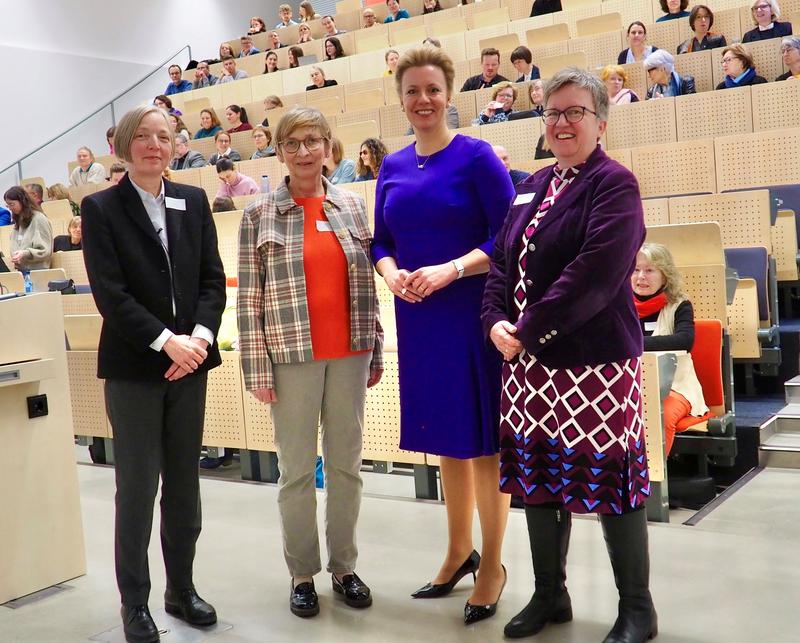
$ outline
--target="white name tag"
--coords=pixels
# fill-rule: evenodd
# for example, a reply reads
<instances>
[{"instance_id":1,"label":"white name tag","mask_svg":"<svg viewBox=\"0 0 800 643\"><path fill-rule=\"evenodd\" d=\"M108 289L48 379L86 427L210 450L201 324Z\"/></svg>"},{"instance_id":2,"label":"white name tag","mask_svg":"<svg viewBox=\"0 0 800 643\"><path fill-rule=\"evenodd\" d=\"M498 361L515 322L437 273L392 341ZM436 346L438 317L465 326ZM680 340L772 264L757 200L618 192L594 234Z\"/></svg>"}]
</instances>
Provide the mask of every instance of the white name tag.
<instances>
[{"instance_id":1,"label":"white name tag","mask_svg":"<svg viewBox=\"0 0 800 643\"><path fill-rule=\"evenodd\" d=\"M521 194L517 195L512 205L520 205L530 203L535 197L535 193L527 193L525 194Z\"/></svg>"},{"instance_id":2,"label":"white name tag","mask_svg":"<svg viewBox=\"0 0 800 643\"><path fill-rule=\"evenodd\" d=\"M331 224L327 221L316 220L316 230L319 232L333 232Z\"/></svg>"},{"instance_id":3,"label":"white name tag","mask_svg":"<svg viewBox=\"0 0 800 643\"><path fill-rule=\"evenodd\" d=\"M654 331L655 330L657 326L657 322L645 322L644 325L644 330L650 332Z\"/></svg>"},{"instance_id":4,"label":"white name tag","mask_svg":"<svg viewBox=\"0 0 800 643\"><path fill-rule=\"evenodd\" d=\"M171 209L186 211L186 206L185 199L175 198L167 196L165 198L165 207Z\"/></svg>"}]
</instances>

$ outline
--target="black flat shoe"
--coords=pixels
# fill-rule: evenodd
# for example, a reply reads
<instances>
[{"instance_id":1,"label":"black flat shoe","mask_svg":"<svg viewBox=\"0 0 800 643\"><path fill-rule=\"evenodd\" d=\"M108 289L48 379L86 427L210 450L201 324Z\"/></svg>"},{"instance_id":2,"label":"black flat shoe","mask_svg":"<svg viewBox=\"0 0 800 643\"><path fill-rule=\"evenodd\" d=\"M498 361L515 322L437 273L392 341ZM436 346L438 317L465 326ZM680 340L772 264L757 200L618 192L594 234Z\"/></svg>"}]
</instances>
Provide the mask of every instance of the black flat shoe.
<instances>
[{"instance_id":1,"label":"black flat shoe","mask_svg":"<svg viewBox=\"0 0 800 643\"><path fill-rule=\"evenodd\" d=\"M499 593L497 599L494 603L487 605L472 605L467 600L464 610L464 621L465 625L470 625L489 618L496 613L497 606L507 581L507 573L506 568L502 566L504 574L504 581Z\"/></svg>"},{"instance_id":2,"label":"black flat shoe","mask_svg":"<svg viewBox=\"0 0 800 643\"><path fill-rule=\"evenodd\" d=\"M428 583L424 586L411 594L412 598L436 598L444 596L450 593L458 582L466 575L472 574L474 579L480 564L480 556L477 551L473 550L466 560L456 571L447 583L437 584Z\"/></svg>"},{"instance_id":3,"label":"black flat shoe","mask_svg":"<svg viewBox=\"0 0 800 643\"><path fill-rule=\"evenodd\" d=\"M125 640L130 643L157 643L160 639L159 632L149 612L147 605L128 606L122 605L120 611L123 625Z\"/></svg>"},{"instance_id":4,"label":"black flat shoe","mask_svg":"<svg viewBox=\"0 0 800 643\"><path fill-rule=\"evenodd\" d=\"M319 606L318 599L313 580L309 582L304 582L292 587L290 594L290 611L297 616L305 618L314 616L319 613Z\"/></svg>"},{"instance_id":5,"label":"black flat shoe","mask_svg":"<svg viewBox=\"0 0 800 643\"><path fill-rule=\"evenodd\" d=\"M342 597L347 605L356 608L365 608L371 606L372 603L371 590L354 572L343 576L341 581L338 580L335 574L332 574L332 586L334 591L337 595Z\"/></svg>"},{"instance_id":6,"label":"black flat shoe","mask_svg":"<svg viewBox=\"0 0 800 643\"><path fill-rule=\"evenodd\" d=\"M209 626L217 623L217 616L214 607L200 597L194 588L183 590L174 590L168 589L165 593L165 611L192 625L201 626Z\"/></svg>"}]
</instances>

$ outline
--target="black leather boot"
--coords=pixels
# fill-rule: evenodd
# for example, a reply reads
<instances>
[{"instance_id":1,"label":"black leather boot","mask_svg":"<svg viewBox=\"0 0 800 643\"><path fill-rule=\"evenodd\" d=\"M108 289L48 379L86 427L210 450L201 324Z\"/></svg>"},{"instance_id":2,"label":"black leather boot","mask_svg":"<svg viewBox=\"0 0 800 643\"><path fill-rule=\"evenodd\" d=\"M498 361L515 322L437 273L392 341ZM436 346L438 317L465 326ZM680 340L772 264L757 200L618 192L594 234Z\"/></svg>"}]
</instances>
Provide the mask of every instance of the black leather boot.
<instances>
[{"instance_id":1,"label":"black leather boot","mask_svg":"<svg viewBox=\"0 0 800 643\"><path fill-rule=\"evenodd\" d=\"M549 623L564 623L572 620L571 601L566 588L566 560L571 529L571 513L562 509L527 506L525 508L535 579L535 591L528 605L505 626L504 633L507 638L519 638L536 634Z\"/></svg>"},{"instance_id":2,"label":"black leather boot","mask_svg":"<svg viewBox=\"0 0 800 643\"><path fill-rule=\"evenodd\" d=\"M618 617L612 629L604 640L604 643L644 643L657 635L657 616L649 589L649 559L646 512L641 509L630 513L619 515L601 515L600 519L619 594Z\"/></svg>"}]
</instances>

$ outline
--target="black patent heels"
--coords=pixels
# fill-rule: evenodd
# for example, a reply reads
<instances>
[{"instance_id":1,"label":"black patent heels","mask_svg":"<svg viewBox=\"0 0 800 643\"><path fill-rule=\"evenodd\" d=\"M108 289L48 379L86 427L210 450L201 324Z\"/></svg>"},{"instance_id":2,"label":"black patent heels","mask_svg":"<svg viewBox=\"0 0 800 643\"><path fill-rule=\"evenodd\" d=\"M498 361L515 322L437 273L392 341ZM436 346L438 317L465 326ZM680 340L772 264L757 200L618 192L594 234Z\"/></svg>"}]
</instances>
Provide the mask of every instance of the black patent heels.
<instances>
[{"instance_id":1,"label":"black patent heels","mask_svg":"<svg viewBox=\"0 0 800 643\"><path fill-rule=\"evenodd\" d=\"M507 571L505 567L501 565L504 573L504 580L499 592L497 600L493 603L488 605L472 605L467 600L464 610L464 621L465 625L470 625L489 618L495 614L497 609L497 605L499 601L507 581Z\"/></svg>"},{"instance_id":2,"label":"black patent heels","mask_svg":"<svg viewBox=\"0 0 800 643\"><path fill-rule=\"evenodd\" d=\"M473 550L469 556L448 581L442 584L436 584L428 583L424 586L411 594L412 598L418 598L422 599L443 597L450 593L458 582L465 576L472 574L474 579L480 564L480 556L477 551Z\"/></svg>"}]
</instances>

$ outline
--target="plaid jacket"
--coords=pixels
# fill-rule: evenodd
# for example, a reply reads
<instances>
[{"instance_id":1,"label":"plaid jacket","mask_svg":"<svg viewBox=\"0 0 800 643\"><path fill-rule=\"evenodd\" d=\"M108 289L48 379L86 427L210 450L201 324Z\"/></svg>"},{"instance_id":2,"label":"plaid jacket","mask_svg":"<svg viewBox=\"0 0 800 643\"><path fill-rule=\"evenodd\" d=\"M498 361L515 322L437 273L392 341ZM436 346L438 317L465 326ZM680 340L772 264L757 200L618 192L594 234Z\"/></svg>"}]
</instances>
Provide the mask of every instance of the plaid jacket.
<instances>
[{"instance_id":1,"label":"plaid jacket","mask_svg":"<svg viewBox=\"0 0 800 643\"><path fill-rule=\"evenodd\" d=\"M285 181L275 191L257 200L245 209L239 232L238 300L237 311L242 366L246 389L274 388L273 363L299 363L313 360L303 256L303 210L291 197ZM383 333L379 319L379 309L370 255L371 233L368 226L364 201L356 195L336 187L323 178L326 191L324 211L342 247L349 267L349 289L351 304L350 324L351 348L356 351L373 349L371 368L383 368Z\"/></svg>"}]
</instances>

